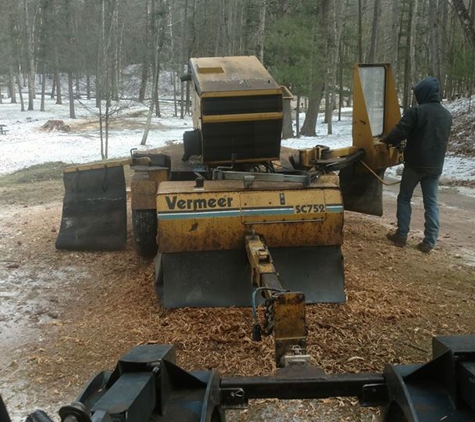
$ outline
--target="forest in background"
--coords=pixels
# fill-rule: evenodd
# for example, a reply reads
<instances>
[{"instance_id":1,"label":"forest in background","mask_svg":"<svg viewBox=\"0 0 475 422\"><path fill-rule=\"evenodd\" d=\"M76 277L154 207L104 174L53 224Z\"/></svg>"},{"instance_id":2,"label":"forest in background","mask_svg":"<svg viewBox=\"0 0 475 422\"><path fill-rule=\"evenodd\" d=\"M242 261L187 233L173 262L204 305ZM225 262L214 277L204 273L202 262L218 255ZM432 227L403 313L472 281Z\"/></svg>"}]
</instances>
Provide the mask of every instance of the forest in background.
<instances>
[{"instance_id":1,"label":"forest in background","mask_svg":"<svg viewBox=\"0 0 475 422\"><path fill-rule=\"evenodd\" d=\"M82 98L95 99L99 114L109 116L116 102L126 97L142 102L149 101L151 112L160 117L160 77L171 78L177 114L183 117L187 110L188 86L179 79L187 70L188 58L193 57L239 55L256 55L280 84L287 86L298 100L297 105L305 104L305 120L298 133L313 137L319 111L324 109L329 134L333 112L351 104L352 71L354 63L392 63L402 108L410 106L412 99L411 86L422 77L433 74L440 80L444 97L450 99L473 94L475 83L475 34L473 22L475 15L475 0L0 0L0 101L20 102L22 110L33 110L35 95L41 95L43 108L45 94L54 97L59 104L68 99L71 118L75 118L75 100ZM41 92L36 92L34 88L36 80L40 80Z\"/></svg>"}]
</instances>

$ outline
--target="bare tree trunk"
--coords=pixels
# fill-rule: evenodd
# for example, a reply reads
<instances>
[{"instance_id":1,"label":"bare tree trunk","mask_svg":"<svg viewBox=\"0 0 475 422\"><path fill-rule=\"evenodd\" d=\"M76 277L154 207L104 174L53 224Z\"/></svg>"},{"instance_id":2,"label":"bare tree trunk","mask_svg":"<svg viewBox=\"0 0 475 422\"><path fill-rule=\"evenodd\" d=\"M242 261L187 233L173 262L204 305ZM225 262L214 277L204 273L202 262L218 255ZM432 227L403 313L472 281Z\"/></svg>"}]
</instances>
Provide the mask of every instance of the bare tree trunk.
<instances>
[{"instance_id":1,"label":"bare tree trunk","mask_svg":"<svg viewBox=\"0 0 475 422\"><path fill-rule=\"evenodd\" d=\"M141 78L139 94L138 101L140 102L144 102L145 100L146 94L146 90L148 74L149 63L144 59L142 63L142 74Z\"/></svg>"},{"instance_id":2,"label":"bare tree trunk","mask_svg":"<svg viewBox=\"0 0 475 422\"><path fill-rule=\"evenodd\" d=\"M16 77L17 84L18 88L18 90L21 106L21 110L22 112L25 111L25 108L23 96L21 86L20 78L20 74L18 73Z\"/></svg>"},{"instance_id":3,"label":"bare tree trunk","mask_svg":"<svg viewBox=\"0 0 475 422\"><path fill-rule=\"evenodd\" d=\"M390 60L392 67L394 76L397 80L398 70L398 66L399 36L399 25L398 21L399 13L399 0L392 0L391 7L391 26L390 47Z\"/></svg>"},{"instance_id":4,"label":"bare tree trunk","mask_svg":"<svg viewBox=\"0 0 475 422\"><path fill-rule=\"evenodd\" d=\"M340 59L340 44L342 29L342 22L339 16L343 16L344 12L342 8L342 4L340 0L333 0L329 6L327 7L332 8L327 11L325 21L328 22L328 29L327 33L329 38L327 44L328 48L327 57L332 58L328 61L329 71L327 76L328 80L328 84L326 88L326 92L328 91L326 103L326 110L325 119L328 126L328 134L332 134L332 116L336 101L336 85L338 69L337 69Z\"/></svg>"},{"instance_id":5,"label":"bare tree trunk","mask_svg":"<svg viewBox=\"0 0 475 422\"><path fill-rule=\"evenodd\" d=\"M292 125L292 121L291 106L292 97L287 89L283 89L284 96L283 101L283 121L282 134L282 138L285 139L293 138L294 136Z\"/></svg>"},{"instance_id":6,"label":"bare tree trunk","mask_svg":"<svg viewBox=\"0 0 475 422\"><path fill-rule=\"evenodd\" d=\"M447 76L445 86L445 92L448 99L453 99L453 88L452 67L448 65L448 69ZM453 23L451 19L451 24L447 32L448 32L449 44L452 44L454 36L455 29ZM447 57L449 64L453 59L453 53L452 49L450 49Z\"/></svg>"},{"instance_id":7,"label":"bare tree trunk","mask_svg":"<svg viewBox=\"0 0 475 422\"><path fill-rule=\"evenodd\" d=\"M155 88L154 90L156 106L156 116L161 118L158 87L159 89L159 81L161 66L160 67L161 61L161 51L163 47L166 36L167 30L168 21L168 17L170 10L166 0L160 0L159 8L160 12L157 24L155 48L155 52L156 58L155 65L156 69L155 76Z\"/></svg>"},{"instance_id":8,"label":"bare tree trunk","mask_svg":"<svg viewBox=\"0 0 475 422\"><path fill-rule=\"evenodd\" d=\"M73 77L72 72L68 72L68 88L69 104L70 116L71 120L76 118L75 114L74 99L74 90Z\"/></svg>"},{"instance_id":9,"label":"bare tree trunk","mask_svg":"<svg viewBox=\"0 0 475 422\"><path fill-rule=\"evenodd\" d=\"M115 9L111 18L110 30L111 34L110 39L110 49L108 53L110 58L109 63L110 73L109 71L110 83L110 94L111 100L118 101L118 80L117 76L118 70L118 58L117 54L118 46L117 48L118 40L118 8Z\"/></svg>"},{"instance_id":10,"label":"bare tree trunk","mask_svg":"<svg viewBox=\"0 0 475 422\"><path fill-rule=\"evenodd\" d=\"M306 116L301 130L301 134L305 136L316 136L316 127L318 116L319 109L323 94L323 90L324 88L323 84L319 84L315 81L312 88L309 98L308 105L306 112Z\"/></svg>"},{"instance_id":11,"label":"bare tree trunk","mask_svg":"<svg viewBox=\"0 0 475 422\"><path fill-rule=\"evenodd\" d=\"M184 72L185 67L187 67L188 59L189 59L188 54L188 39L187 41L188 33L187 29L188 11L188 0L185 0L184 13L182 31L183 36L181 53L180 62L181 72ZM185 94L184 90L185 88L185 83L188 84L188 82L181 82L180 87L180 118L183 119L185 112L184 98Z\"/></svg>"},{"instance_id":12,"label":"bare tree trunk","mask_svg":"<svg viewBox=\"0 0 475 422\"><path fill-rule=\"evenodd\" d=\"M380 12L381 7L380 0L375 0L374 3L372 29L370 48L368 60L369 63L374 63L376 56L376 50L378 35L378 31Z\"/></svg>"},{"instance_id":13,"label":"bare tree trunk","mask_svg":"<svg viewBox=\"0 0 475 422\"><path fill-rule=\"evenodd\" d=\"M297 98L296 117L296 136L299 137L300 137L300 105L301 97L298 93Z\"/></svg>"},{"instance_id":14,"label":"bare tree trunk","mask_svg":"<svg viewBox=\"0 0 475 422\"><path fill-rule=\"evenodd\" d=\"M10 65L9 70L8 84L10 99L12 104L16 104L17 102L16 96L15 79L14 72L11 66Z\"/></svg>"},{"instance_id":15,"label":"bare tree trunk","mask_svg":"<svg viewBox=\"0 0 475 422\"><path fill-rule=\"evenodd\" d=\"M141 142L141 145L146 145L147 140L151 124L152 117L154 108L155 103L156 105L155 96L156 91L157 93L158 85L158 79L159 78L154 75L153 81L152 96L146 122L145 128ZM155 65L154 67L158 68L158 62L158 58L156 58L155 61ZM158 69L157 70L156 72L158 73Z\"/></svg>"},{"instance_id":16,"label":"bare tree trunk","mask_svg":"<svg viewBox=\"0 0 475 422\"><path fill-rule=\"evenodd\" d=\"M117 57L115 78L116 82L116 97L118 102L120 99L120 89L123 79L121 71L122 65L122 61L123 53L122 55L124 36L124 30L125 20L122 19L122 22L119 21L119 16L117 16L117 25L118 33L116 49L116 57ZM119 15L119 12L116 14ZM120 27L119 25L120 22Z\"/></svg>"},{"instance_id":17,"label":"bare tree trunk","mask_svg":"<svg viewBox=\"0 0 475 422\"><path fill-rule=\"evenodd\" d=\"M155 23L153 27L155 32L153 34L154 45L153 46L154 57L153 70L153 78L152 97L147 119L146 127L142 138L141 145L145 145L147 140L148 135L150 128L153 111L155 107L157 117L160 117L158 87L160 66L160 52L163 45L163 40L167 19L163 18ZM160 4L160 8L162 11L162 7L166 7L166 3Z\"/></svg>"},{"instance_id":18,"label":"bare tree trunk","mask_svg":"<svg viewBox=\"0 0 475 422\"><path fill-rule=\"evenodd\" d=\"M438 12L438 0L432 0L431 4L429 8L429 20L430 42L430 61L431 71L432 75L436 77L440 80L441 78L440 66L439 45L439 30L440 32L439 23L437 18Z\"/></svg>"},{"instance_id":19,"label":"bare tree trunk","mask_svg":"<svg viewBox=\"0 0 475 422\"><path fill-rule=\"evenodd\" d=\"M357 40L358 62L361 63L363 62L363 57L362 38L362 30L363 32L362 25L362 0L358 0L358 31Z\"/></svg>"},{"instance_id":20,"label":"bare tree trunk","mask_svg":"<svg viewBox=\"0 0 475 422\"><path fill-rule=\"evenodd\" d=\"M57 68L54 75L55 79L56 93L56 104L58 105L62 105L62 91L61 87L60 76L58 68ZM59 67L59 63L57 60L57 64Z\"/></svg>"},{"instance_id":21,"label":"bare tree trunk","mask_svg":"<svg viewBox=\"0 0 475 422\"><path fill-rule=\"evenodd\" d=\"M28 63L28 110L34 110L35 86L35 68L34 45L34 32L35 12L28 9L28 4L27 0L24 0L23 6L24 10L25 30L25 35L26 51Z\"/></svg>"},{"instance_id":22,"label":"bare tree trunk","mask_svg":"<svg viewBox=\"0 0 475 422\"><path fill-rule=\"evenodd\" d=\"M173 97L174 113L174 117L178 116L177 92L176 73L177 63L177 59L175 55L173 55L172 58L173 63L170 81L173 87ZM170 5L170 10L168 18L168 22L170 45L171 51L175 53L174 30L173 21L172 17L174 13L175 8L175 4L173 1Z\"/></svg>"},{"instance_id":23,"label":"bare tree trunk","mask_svg":"<svg viewBox=\"0 0 475 422\"><path fill-rule=\"evenodd\" d=\"M109 99L110 93L109 94L110 88L107 89L108 95L107 93L108 97L106 100L105 124L105 140L104 155L103 159L107 160L108 158L108 148L109 134L110 118L109 120L110 112L110 97Z\"/></svg>"},{"instance_id":24,"label":"bare tree trunk","mask_svg":"<svg viewBox=\"0 0 475 422\"><path fill-rule=\"evenodd\" d=\"M155 116L157 117L161 117L158 88L160 73L160 65L158 61L157 59L157 61L156 68L154 72L154 82L153 97L152 97L155 104Z\"/></svg>"},{"instance_id":25,"label":"bare tree trunk","mask_svg":"<svg viewBox=\"0 0 475 422\"><path fill-rule=\"evenodd\" d=\"M104 160L107 156L107 149L105 148L104 131L103 119L102 110L102 98L103 94L102 83L102 78L103 68L102 64L105 60L104 56L105 54L105 0L101 0L100 15L99 43L97 64L96 87L96 104L98 108L99 114L100 142L100 146L101 156Z\"/></svg>"},{"instance_id":26,"label":"bare tree trunk","mask_svg":"<svg viewBox=\"0 0 475 422\"><path fill-rule=\"evenodd\" d=\"M344 94L343 85L343 70L344 66L343 62L342 41L340 37L339 47L338 45L339 53L339 61L338 72L339 84L338 82L339 88L339 92L338 113L338 121L341 121L341 114L343 106L343 98Z\"/></svg>"},{"instance_id":27,"label":"bare tree trunk","mask_svg":"<svg viewBox=\"0 0 475 422\"><path fill-rule=\"evenodd\" d=\"M114 28L113 26L114 18L117 8L117 0L113 0L107 4L108 8L104 9L104 25L101 36L102 40L103 60L102 72L103 78L101 82L101 90L103 93L102 97L105 99L105 115L100 117L104 119L104 154L103 159L108 159L108 150L110 127L110 120L112 112L111 105L113 93L112 88L112 75L114 71L113 57L114 59L113 42ZM106 10L107 12L107 21L106 18ZM105 23L108 22L107 27Z\"/></svg>"},{"instance_id":28,"label":"bare tree trunk","mask_svg":"<svg viewBox=\"0 0 475 422\"><path fill-rule=\"evenodd\" d=\"M418 0L414 0L413 2L409 2L409 11L407 31L407 42L405 62L404 87L403 96L403 109L406 110L410 107L412 98L412 88L413 72L415 60L415 50L414 31L417 12Z\"/></svg>"},{"instance_id":29,"label":"bare tree trunk","mask_svg":"<svg viewBox=\"0 0 475 422\"><path fill-rule=\"evenodd\" d=\"M409 65L409 76L410 78L408 86L409 91L408 95L411 100L411 102L415 100L412 90L413 83L415 83L418 76L417 73L416 62L416 29L419 25L418 24L418 16L419 12L420 0L413 0L413 11L411 19L412 20L411 27L411 31L409 49L410 56Z\"/></svg>"},{"instance_id":30,"label":"bare tree trunk","mask_svg":"<svg viewBox=\"0 0 475 422\"><path fill-rule=\"evenodd\" d=\"M309 102L306 111L305 119L300 133L305 136L316 136L316 127L320 105L322 98L325 85L324 77L321 76L319 62L321 56L326 57L326 51L314 51L312 59L312 72L310 76L310 87ZM317 50L319 43L318 27L323 28L324 26L324 11L326 8L326 3L330 0L324 0L324 4L320 4L312 32L312 38L315 46L315 50Z\"/></svg>"},{"instance_id":31,"label":"bare tree trunk","mask_svg":"<svg viewBox=\"0 0 475 422\"><path fill-rule=\"evenodd\" d=\"M440 73L439 80L441 87L441 95L445 97L445 89L447 76L448 50L449 46L448 41L448 6L447 2L443 1L440 4L440 12L441 26L444 30L442 35L440 35L440 56L439 54L440 62Z\"/></svg>"},{"instance_id":32,"label":"bare tree trunk","mask_svg":"<svg viewBox=\"0 0 475 422\"><path fill-rule=\"evenodd\" d=\"M216 56L220 55L224 56L228 55L227 46L228 48L228 25L227 21L226 14L225 0L221 0L219 3L219 9L220 7L219 14L220 14L219 21L219 32L221 35L220 39L221 43L217 43ZM218 47L221 45L221 48Z\"/></svg>"},{"instance_id":33,"label":"bare tree trunk","mask_svg":"<svg viewBox=\"0 0 475 422\"><path fill-rule=\"evenodd\" d=\"M330 135L332 134L332 110L331 97L332 85L331 87L332 79L330 73L330 69L327 69L327 73L325 79L325 89L324 87L325 98L324 122L327 126L327 134Z\"/></svg>"},{"instance_id":34,"label":"bare tree trunk","mask_svg":"<svg viewBox=\"0 0 475 422\"><path fill-rule=\"evenodd\" d=\"M146 88L149 71L149 60L150 30L149 32L150 24L150 0L146 0L145 21L146 23L144 33L142 37L143 42L146 47L143 51L142 66L142 73L140 85L139 96L138 100L141 102L145 101L146 93Z\"/></svg>"},{"instance_id":35,"label":"bare tree trunk","mask_svg":"<svg viewBox=\"0 0 475 422\"><path fill-rule=\"evenodd\" d=\"M43 66L42 78L41 85L41 96L40 111L45 111L45 99L46 91L45 93L46 87L46 75L45 66Z\"/></svg>"},{"instance_id":36,"label":"bare tree trunk","mask_svg":"<svg viewBox=\"0 0 475 422\"><path fill-rule=\"evenodd\" d=\"M76 49L74 38L73 20L72 13L69 2L65 2L65 21L67 27L70 31L66 36L66 45L67 53L66 57L67 63L66 65L68 78L68 89L69 111L69 118L75 119L74 91L73 69L75 62L75 55L71 53Z\"/></svg>"},{"instance_id":37,"label":"bare tree trunk","mask_svg":"<svg viewBox=\"0 0 475 422\"><path fill-rule=\"evenodd\" d=\"M475 50L475 29L472 21L463 1L464 0L452 0L453 5L459 18L463 28L466 36L468 40L471 44Z\"/></svg>"},{"instance_id":38,"label":"bare tree trunk","mask_svg":"<svg viewBox=\"0 0 475 422\"><path fill-rule=\"evenodd\" d=\"M262 64L264 61L264 51L265 29L265 25L267 5L267 0L262 0L259 12L258 30L257 37L257 57Z\"/></svg>"},{"instance_id":39,"label":"bare tree trunk","mask_svg":"<svg viewBox=\"0 0 475 422\"><path fill-rule=\"evenodd\" d=\"M114 11L112 21L112 28L113 26L111 41L111 54L112 58L111 69L111 86L112 98L116 101L120 101L120 88L122 80L121 72L122 60L123 35L124 31L124 19L120 19L121 10L120 5L124 3L124 0L118 0L117 5Z\"/></svg>"},{"instance_id":40,"label":"bare tree trunk","mask_svg":"<svg viewBox=\"0 0 475 422\"><path fill-rule=\"evenodd\" d=\"M177 77L176 72L173 71L172 74L173 93L174 112L174 116L176 117L178 116L177 97L177 82L176 84Z\"/></svg>"},{"instance_id":41,"label":"bare tree trunk","mask_svg":"<svg viewBox=\"0 0 475 422\"><path fill-rule=\"evenodd\" d=\"M80 99L81 97L80 82L79 78L78 73L75 73L75 79L74 77L75 83L75 92L74 94L76 99Z\"/></svg>"},{"instance_id":42,"label":"bare tree trunk","mask_svg":"<svg viewBox=\"0 0 475 422\"><path fill-rule=\"evenodd\" d=\"M52 99L54 98L56 89L56 73L53 74L52 87L50 97Z\"/></svg>"},{"instance_id":43,"label":"bare tree trunk","mask_svg":"<svg viewBox=\"0 0 475 422\"><path fill-rule=\"evenodd\" d=\"M153 116L154 102L155 101L151 100L149 109L147 115L147 119L144 131L141 142L141 145L146 145L147 140L151 124L152 116Z\"/></svg>"},{"instance_id":44,"label":"bare tree trunk","mask_svg":"<svg viewBox=\"0 0 475 422\"><path fill-rule=\"evenodd\" d=\"M86 96L89 101L91 98L91 77L88 70L86 77Z\"/></svg>"},{"instance_id":45,"label":"bare tree trunk","mask_svg":"<svg viewBox=\"0 0 475 422\"><path fill-rule=\"evenodd\" d=\"M102 101L105 94L104 74L107 60L106 59L107 50L106 46L105 25L105 0L100 0L99 33L99 38L97 54L95 86L96 94L96 106L99 111L100 130L101 148L101 155L103 158L105 154L104 149L103 129L102 120Z\"/></svg>"}]
</instances>

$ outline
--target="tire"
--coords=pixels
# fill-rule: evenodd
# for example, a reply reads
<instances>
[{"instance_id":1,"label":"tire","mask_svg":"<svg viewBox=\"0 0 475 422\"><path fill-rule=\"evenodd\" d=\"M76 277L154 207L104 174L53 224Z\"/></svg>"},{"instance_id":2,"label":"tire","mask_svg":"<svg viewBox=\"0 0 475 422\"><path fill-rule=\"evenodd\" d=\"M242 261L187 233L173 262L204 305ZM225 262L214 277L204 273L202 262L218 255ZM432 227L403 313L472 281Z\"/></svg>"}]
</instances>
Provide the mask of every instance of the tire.
<instances>
[{"instance_id":1,"label":"tire","mask_svg":"<svg viewBox=\"0 0 475 422\"><path fill-rule=\"evenodd\" d=\"M132 210L132 226L135 249L139 255L148 258L156 255L158 248L156 239L157 233L157 219L156 210Z\"/></svg>"}]
</instances>

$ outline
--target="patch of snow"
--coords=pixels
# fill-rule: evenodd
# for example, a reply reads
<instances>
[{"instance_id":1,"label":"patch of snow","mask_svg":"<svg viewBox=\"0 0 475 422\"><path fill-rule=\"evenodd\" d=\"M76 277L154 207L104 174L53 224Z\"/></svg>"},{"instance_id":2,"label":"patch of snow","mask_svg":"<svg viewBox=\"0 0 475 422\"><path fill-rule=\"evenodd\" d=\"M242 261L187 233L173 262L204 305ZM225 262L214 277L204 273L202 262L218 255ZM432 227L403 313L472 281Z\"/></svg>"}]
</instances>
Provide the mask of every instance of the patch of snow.
<instances>
[{"instance_id":1,"label":"patch of snow","mask_svg":"<svg viewBox=\"0 0 475 422\"><path fill-rule=\"evenodd\" d=\"M85 106L77 106L76 111L77 119L69 119L69 105L56 105L52 101L48 103L44 112L39 111L39 101L35 101L36 110L21 112L19 104L0 104L1 115L0 124L5 124L8 131L6 135L0 135L0 154L5 159L0 169L0 175L8 174L29 166L54 161L62 161L66 163L83 163L101 160L101 144L99 131L95 129L85 131L81 129L68 132L50 132L42 131L41 127L49 120L58 119L73 127L91 122L98 119L94 115L92 103ZM161 147L170 142L182 140L183 132L192 126L190 118L182 119L173 117L169 106L164 106L165 118L153 118L153 124L160 124L160 129L151 129L145 146L140 145L144 131L136 129L109 130L108 159L128 156L132 148L143 150ZM144 105L139 106L135 105L126 109L127 114L140 110L144 115L135 119L140 123L145 123L147 110Z\"/></svg>"}]
</instances>

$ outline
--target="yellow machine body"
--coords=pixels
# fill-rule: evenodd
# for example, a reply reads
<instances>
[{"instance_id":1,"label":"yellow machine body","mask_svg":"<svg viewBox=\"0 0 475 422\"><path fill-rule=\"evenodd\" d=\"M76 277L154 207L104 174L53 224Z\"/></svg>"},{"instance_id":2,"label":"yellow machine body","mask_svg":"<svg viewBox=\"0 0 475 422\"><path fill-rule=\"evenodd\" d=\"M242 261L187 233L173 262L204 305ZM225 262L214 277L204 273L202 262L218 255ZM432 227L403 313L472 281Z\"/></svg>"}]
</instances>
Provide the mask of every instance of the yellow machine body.
<instances>
[{"instance_id":1,"label":"yellow machine body","mask_svg":"<svg viewBox=\"0 0 475 422\"><path fill-rule=\"evenodd\" d=\"M255 56L238 56L236 57L211 57L190 59L191 99L194 131L186 132L184 138L185 156L199 155L204 164L213 165L235 163L249 163L268 162L279 159L283 113L283 94L280 87Z\"/></svg>"},{"instance_id":2,"label":"yellow machine body","mask_svg":"<svg viewBox=\"0 0 475 422\"><path fill-rule=\"evenodd\" d=\"M252 190L244 188L242 182L232 180L206 181L203 187L196 188L194 182L164 182L160 184L157 196L159 251L163 253L173 253L189 251L204 251L238 249L242 250L244 243L244 236L254 231L264 238L268 247L286 247L342 245L343 205L337 176L328 175L307 188L295 183L256 183Z\"/></svg>"},{"instance_id":3,"label":"yellow machine body","mask_svg":"<svg viewBox=\"0 0 475 422\"><path fill-rule=\"evenodd\" d=\"M381 216L383 212L382 189L385 170L389 167L394 166L403 162L403 154L398 148L389 147L380 140L400 121L400 112L397 94L390 64L383 64L365 65L357 64L354 68L354 93L353 116L353 150L364 150L364 156L353 165L340 170L341 187L346 210Z\"/></svg>"},{"instance_id":4,"label":"yellow machine body","mask_svg":"<svg viewBox=\"0 0 475 422\"><path fill-rule=\"evenodd\" d=\"M194 182L161 182L157 197L158 237L159 250L156 259L157 290L163 305L168 308L190 306L250 306L253 291L252 270L246 255L246 237L256 233L272 254L274 264L282 282L283 289L296 292L304 292L306 303L327 302L341 303L345 301L343 263L341 252L343 220L343 205L338 176L329 174L323 176L308 186L297 183L281 182L255 182L251 188L245 186L241 180L210 180L198 185Z\"/></svg>"},{"instance_id":5,"label":"yellow machine body","mask_svg":"<svg viewBox=\"0 0 475 422\"><path fill-rule=\"evenodd\" d=\"M165 168L155 167L149 167L139 168L136 165L131 181L131 192L134 192L131 196L131 206L132 210L156 210L156 195L159 184L167 180L168 180L169 170Z\"/></svg>"},{"instance_id":6,"label":"yellow machine body","mask_svg":"<svg viewBox=\"0 0 475 422\"><path fill-rule=\"evenodd\" d=\"M399 164L402 160L402 155L397 149L393 148L388 149L387 145L380 141L398 122L401 117L397 94L390 64L361 65L357 64L354 68L353 77L354 83L353 122L352 135L354 148L361 148L365 150L364 163L375 172Z\"/></svg>"},{"instance_id":7,"label":"yellow machine body","mask_svg":"<svg viewBox=\"0 0 475 422\"><path fill-rule=\"evenodd\" d=\"M352 145L344 148L332 149L319 146L299 151L299 162L302 169L310 169L316 166L324 167L328 162L333 170L339 170L340 185L346 210L381 216L383 212L382 201L382 189L385 170L389 167L397 165L403 162L403 154L398 148L388 146L380 141L397 124L401 117L396 90L390 64L356 64L353 73L354 87L353 106Z\"/></svg>"}]
</instances>

